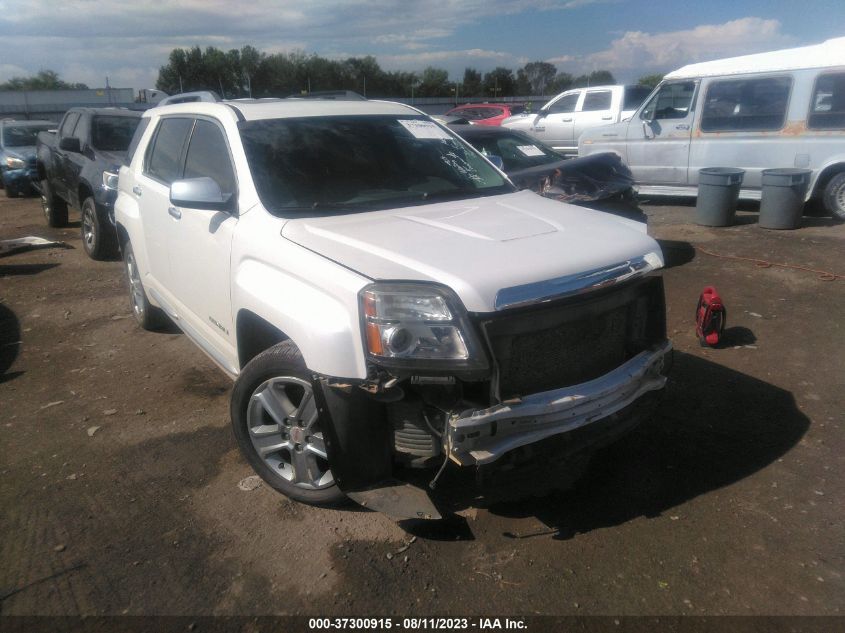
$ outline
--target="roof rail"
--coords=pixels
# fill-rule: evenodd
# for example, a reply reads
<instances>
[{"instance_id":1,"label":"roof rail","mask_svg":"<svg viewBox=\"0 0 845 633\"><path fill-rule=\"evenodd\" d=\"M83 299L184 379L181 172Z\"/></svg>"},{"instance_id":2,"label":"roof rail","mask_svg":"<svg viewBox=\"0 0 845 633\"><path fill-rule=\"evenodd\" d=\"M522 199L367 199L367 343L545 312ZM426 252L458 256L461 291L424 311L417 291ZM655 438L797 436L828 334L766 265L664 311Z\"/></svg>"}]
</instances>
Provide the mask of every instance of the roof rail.
<instances>
[{"instance_id":1,"label":"roof rail","mask_svg":"<svg viewBox=\"0 0 845 633\"><path fill-rule=\"evenodd\" d=\"M356 92L347 90L335 90L333 91L318 91L302 94L292 94L287 97L289 99L313 99L336 100L345 100L349 101L358 100L367 100L367 98Z\"/></svg>"},{"instance_id":2,"label":"roof rail","mask_svg":"<svg viewBox=\"0 0 845 633\"><path fill-rule=\"evenodd\" d=\"M221 101L219 95L213 91L197 91L193 92L182 93L169 96L156 103L155 107L182 103L199 102L217 102Z\"/></svg>"}]
</instances>

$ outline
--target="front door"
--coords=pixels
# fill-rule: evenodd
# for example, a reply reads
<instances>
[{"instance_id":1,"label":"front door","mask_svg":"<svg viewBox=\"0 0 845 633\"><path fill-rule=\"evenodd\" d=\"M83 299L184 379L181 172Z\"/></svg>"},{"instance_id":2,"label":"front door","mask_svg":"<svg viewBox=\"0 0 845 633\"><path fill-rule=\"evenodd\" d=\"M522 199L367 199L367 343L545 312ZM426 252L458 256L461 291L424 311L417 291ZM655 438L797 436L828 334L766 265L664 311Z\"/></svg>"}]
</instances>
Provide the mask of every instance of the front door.
<instances>
[{"instance_id":1,"label":"front door","mask_svg":"<svg viewBox=\"0 0 845 633\"><path fill-rule=\"evenodd\" d=\"M574 114L581 92L568 93L550 103L548 108L544 109L538 114L529 131L540 140L557 149L566 149L576 146L576 138L574 134Z\"/></svg>"},{"instance_id":2,"label":"front door","mask_svg":"<svg viewBox=\"0 0 845 633\"><path fill-rule=\"evenodd\" d=\"M179 316L188 322L194 331L188 333L222 364L227 365L226 359L235 347L235 331L231 306L230 260L233 233L238 221L237 213L171 206L171 229L168 233L168 247L173 291L178 303ZM236 180L229 150L222 127L212 119L198 118L191 134L185 156L183 179L209 177L217 183L223 193L237 198Z\"/></svg>"},{"instance_id":3,"label":"front door","mask_svg":"<svg viewBox=\"0 0 845 633\"><path fill-rule=\"evenodd\" d=\"M627 135L628 163L636 182L645 185L686 185L688 181L688 165L697 81L677 81L663 84L659 90L630 122Z\"/></svg>"}]
</instances>

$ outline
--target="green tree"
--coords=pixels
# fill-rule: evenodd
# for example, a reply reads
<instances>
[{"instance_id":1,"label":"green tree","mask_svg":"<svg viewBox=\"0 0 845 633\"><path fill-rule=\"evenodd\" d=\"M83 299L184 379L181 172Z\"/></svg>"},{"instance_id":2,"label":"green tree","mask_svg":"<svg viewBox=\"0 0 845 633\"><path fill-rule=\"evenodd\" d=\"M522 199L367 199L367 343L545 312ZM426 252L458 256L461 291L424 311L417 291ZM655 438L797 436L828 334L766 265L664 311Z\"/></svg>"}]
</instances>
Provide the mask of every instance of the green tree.
<instances>
[{"instance_id":1,"label":"green tree","mask_svg":"<svg viewBox=\"0 0 845 633\"><path fill-rule=\"evenodd\" d=\"M504 67L498 67L484 75L483 84L484 94L494 100L506 96L514 96L515 93L516 83L512 70Z\"/></svg>"},{"instance_id":2,"label":"green tree","mask_svg":"<svg viewBox=\"0 0 845 633\"><path fill-rule=\"evenodd\" d=\"M551 63L540 61L528 62L524 67L517 72L517 90L520 94L533 95L545 95L547 87L549 87L555 78L557 72L555 66Z\"/></svg>"},{"instance_id":3,"label":"green tree","mask_svg":"<svg viewBox=\"0 0 845 633\"><path fill-rule=\"evenodd\" d=\"M448 96L450 89L448 74L446 70L439 68L429 66L424 69L420 78L420 83L415 93L421 97Z\"/></svg>"},{"instance_id":4,"label":"green tree","mask_svg":"<svg viewBox=\"0 0 845 633\"><path fill-rule=\"evenodd\" d=\"M572 75L568 73L562 72L556 75L547 88L550 95L555 95L565 91L573 87L574 79Z\"/></svg>"},{"instance_id":5,"label":"green tree","mask_svg":"<svg viewBox=\"0 0 845 633\"><path fill-rule=\"evenodd\" d=\"M473 68L466 67L464 72L462 86L462 92L464 97L479 97L483 96L483 91L482 76L480 72Z\"/></svg>"},{"instance_id":6,"label":"green tree","mask_svg":"<svg viewBox=\"0 0 845 633\"><path fill-rule=\"evenodd\" d=\"M651 87L655 87L661 82L663 78L663 74L648 74L641 76L638 80L638 84L641 85Z\"/></svg>"},{"instance_id":7,"label":"green tree","mask_svg":"<svg viewBox=\"0 0 845 633\"><path fill-rule=\"evenodd\" d=\"M42 69L33 76L25 77L13 77L4 83L0 84L0 90L9 91L54 90L83 89L88 89L88 85L81 83L69 83L61 80L57 72L47 69Z\"/></svg>"}]
</instances>

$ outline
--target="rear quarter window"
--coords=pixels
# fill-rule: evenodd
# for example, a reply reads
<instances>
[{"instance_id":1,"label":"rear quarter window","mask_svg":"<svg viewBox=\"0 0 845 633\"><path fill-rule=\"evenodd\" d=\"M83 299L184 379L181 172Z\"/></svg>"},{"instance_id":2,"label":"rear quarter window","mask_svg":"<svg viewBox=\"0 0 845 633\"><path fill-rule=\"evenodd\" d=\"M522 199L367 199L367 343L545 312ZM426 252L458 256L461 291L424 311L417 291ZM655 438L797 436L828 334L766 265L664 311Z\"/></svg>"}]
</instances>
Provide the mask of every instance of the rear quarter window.
<instances>
[{"instance_id":1,"label":"rear quarter window","mask_svg":"<svg viewBox=\"0 0 845 633\"><path fill-rule=\"evenodd\" d=\"M150 118L142 118L137 126L130 142L126 153L124 157L123 164L129 166L138 148L140 141L150 122Z\"/></svg>"},{"instance_id":2,"label":"rear quarter window","mask_svg":"<svg viewBox=\"0 0 845 633\"><path fill-rule=\"evenodd\" d=\"M792 82L790 76L765 78L713 81L707 89L701 120L701 130L707 132L730 131L758 131L783 129Z\"/></svg>"},{"instance_id":3,"label":"rear quarter window","mask_svg":"<svg viewBox=\"0 0 845 633\"><path fill-rule=\"evenodd\" d=\"M162 119L157 129L155 138L147 158L145 173L149 176L165 184L170 184L181 177L182 171L182 155L186 140L193 124L193 119L189 118L174 117Z\"/></svg>"},{"instance_id":4,"label":"rear quarter window","mask_svg":"<svg viewBox=\"0 0 845 633\"><path fill-rule=\"evenodd\" d=\"M810 105L808 116L808 129L845 129L845 72L821 74L817 79Z\"/></svg>"}]
</instances>

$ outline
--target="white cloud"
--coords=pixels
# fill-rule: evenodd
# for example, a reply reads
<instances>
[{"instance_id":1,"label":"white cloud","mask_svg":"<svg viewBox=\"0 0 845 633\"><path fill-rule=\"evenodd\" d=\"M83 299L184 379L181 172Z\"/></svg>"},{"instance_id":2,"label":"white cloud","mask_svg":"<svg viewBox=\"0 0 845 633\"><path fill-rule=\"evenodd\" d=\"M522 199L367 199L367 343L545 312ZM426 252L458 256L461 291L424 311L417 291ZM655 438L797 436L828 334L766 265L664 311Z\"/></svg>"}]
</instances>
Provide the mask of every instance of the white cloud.
<instances>
[{"instance_id":1,"label":"white cloud","mask_svg":"<svg viewBox=\"0 0 845 633\"><path fill-rule=\"evenodd\" d=\"M589 69L608 69L614 71L639 70L657 70L668 71L692 62L721 58L775 49L793 44L795 40L781 32L781 24L778 20L746 17L719 24L709 24L697 26L692 29L658 33L647 33L639 31L630 31L612 42L608 49L588 55L583 58Z\"/></svg>"}]
</instances>

